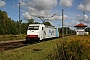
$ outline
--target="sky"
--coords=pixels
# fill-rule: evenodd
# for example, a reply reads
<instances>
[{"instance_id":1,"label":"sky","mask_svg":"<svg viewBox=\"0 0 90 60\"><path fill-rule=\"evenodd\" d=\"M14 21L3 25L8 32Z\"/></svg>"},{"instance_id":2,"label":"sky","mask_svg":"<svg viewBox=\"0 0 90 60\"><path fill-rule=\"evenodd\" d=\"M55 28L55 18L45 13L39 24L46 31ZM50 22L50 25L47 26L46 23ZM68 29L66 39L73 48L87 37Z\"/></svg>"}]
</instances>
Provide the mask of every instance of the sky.
<instances>
[{"instance_id":1,"label":"sky","mask_svg":"<svg viewBox=\"0 0 90 60\"><path fill-rule=\"evenodd\" d=\"M13 20L18 21L19 19L19 2L20 4L20 19L22 19L22 22L25 22L29 19L33 18L36 22L42 23L42 22L39 17L45 21L46 21L50 22L53 26L60 27L62 27L62 10L63 8L64 18L64 26L67 27L72 27L70 28L74 29L74 26L79 23L81 22L89 26L90 26L90 6L89 8L90 4L90 0L0 0L0 10L5 11L8 13L8 17L12 18Z\"/></svg>"}]
</instances>

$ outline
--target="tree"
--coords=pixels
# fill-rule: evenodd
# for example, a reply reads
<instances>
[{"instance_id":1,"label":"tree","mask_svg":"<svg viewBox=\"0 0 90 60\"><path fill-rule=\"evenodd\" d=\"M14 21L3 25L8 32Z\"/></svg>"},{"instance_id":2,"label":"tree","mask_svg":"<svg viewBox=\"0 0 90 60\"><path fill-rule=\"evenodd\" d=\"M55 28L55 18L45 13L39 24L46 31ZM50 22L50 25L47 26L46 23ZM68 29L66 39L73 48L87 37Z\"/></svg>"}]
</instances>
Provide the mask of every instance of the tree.
<instances>
[{"instance_id":1,"label":"tree","mask_svg":"<svg viewBox=\"0 0 90 60\"><path fill-rule=\"evenodd\" d=\"M88 27L84 30L87 32L89 32L90 35L90 27Z\"/></svg>"},{"instance_id":2,"label":"tree","mask_svg":"<svg viewBox=\"0 0 90 60\"><path fill-rule=\"evenodd\" d=\"M27 28L28 28L28 24L26 23L22 23L21 26L21 32L22 34L26 34Z\"/></svg>"},{"instance_id":3,"label":"tree","mask_svg":"<svg viewBox=\"0 0 90 60\"><path fill-rule=\"evenodd\" d=\"M5 11L1 11L0 9L0 34L18 34L16 32L18 31L17 28L16 24L12 19L8 17L8 15Z\"/></svg>"},{"instance_id":4,"label":"tree","mask_svg":"<svg viewBox=\"0 0 90 60\"><path fill-rule=\"evenodd\" d=\"M34 19L28 19L28 24L33 24L34 23Z\"/></svg>"},{"instance_id":5,"label":"tree","mask_svg":"<svg viewBox=\"0 0 90 60\"><path fill-rule=\"evenodd\" d=\"M69 27L63 27L64 29L64 34L68 35L69 34L75 34L75 31L70 29ZM62 28L60 28L60 32L62 35Z\"/></svg>"},{"instance_id":6,"label":"tree","mask_svg":"<svg viewBox=\"0 0 90 60\"><path fill-rule=\"evenodd\" d=\"M49 26L53 26L48 22L43 22L43 24Z\"/></svg>"}]
</instances>

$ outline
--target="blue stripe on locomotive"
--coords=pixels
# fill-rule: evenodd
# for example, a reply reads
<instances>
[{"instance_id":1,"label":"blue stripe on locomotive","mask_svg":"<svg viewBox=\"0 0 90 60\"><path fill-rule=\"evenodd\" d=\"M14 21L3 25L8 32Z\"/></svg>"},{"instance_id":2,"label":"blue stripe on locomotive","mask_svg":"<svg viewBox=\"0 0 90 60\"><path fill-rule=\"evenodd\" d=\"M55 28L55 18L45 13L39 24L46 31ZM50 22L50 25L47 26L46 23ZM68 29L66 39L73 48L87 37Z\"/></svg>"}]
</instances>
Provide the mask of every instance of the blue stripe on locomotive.
<instances>
[{"instance_id":1,"label":"blue stripe on locomotive","mask_svg":"<svg viewBox=\"0 0 90 60\"><path fill-rule=\"evenodd\" d=\"M56 28L56 37L58 37L59 33L58 32L58 28Z\"/></svg>"}]
</instances>

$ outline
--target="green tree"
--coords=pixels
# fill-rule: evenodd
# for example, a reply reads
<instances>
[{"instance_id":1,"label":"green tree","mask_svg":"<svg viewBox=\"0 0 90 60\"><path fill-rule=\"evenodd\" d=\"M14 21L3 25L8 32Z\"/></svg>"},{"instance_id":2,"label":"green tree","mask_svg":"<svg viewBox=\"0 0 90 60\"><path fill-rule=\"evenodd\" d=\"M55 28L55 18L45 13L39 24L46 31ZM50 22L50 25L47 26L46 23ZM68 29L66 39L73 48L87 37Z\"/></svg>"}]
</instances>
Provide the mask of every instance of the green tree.
<instances>
[{"instance_id":1,"label":"green tree","mask_svg":"<svg viewBox=\"0 0 90 60\"><path fill-rule=\"evenodd\" d=\"M47 22L43 22L43 24L48 26L52 26L51 23Z\"/></svg>"},{"instance_id":2,"label":"green tree","mask_svg":"<svg viewBox=\"0 0 90 60\"><path fill-rule=\"evenodd\" d=\"M28 19L27 22L28 20L28 25L31 24L35 23L34 22L34 19Z\"/></svg>"},{"instance_id":3,"label":"green tree","mask_svg":"<svg viewBox=\"0 0 90 60\"><path fill-rule=\"evenodd\" d=\"M84 30L87 32L89 32L90 35L90 27L88 27Z\"/></svg>"},{"instance_id":4,"label":"green tree","mask_svg":"<svg viewBox=\"0 0 90 60\"><path fill-rule=\"evenodd\" d=\"M16 31L17 33L16 29L17 31L16 23L16 21L15 23L12 19L11 21L11 18L9 18L7 13L5 11L1 11L0 9L0 34L17 34Z\"/></svg>"},{"instance_id":5,"label":"green tree","mask_svg":"<svg viewBox=\"0 0 90 60\"><path fill-rule=\"evenodd\" d=\"M28 24L26 23L22 23L21 26L21 32L22 34L26 34L27 28L28 28Z\"/></svg>"},{"instance_id":6,"label":"green tree","mask_svg":"<svg viewBox=\"0 0 90 60\"><path fill-rule=\"evenodd\" d=\"M70 29L69 27L63 27L64 29L64 34L68 35L69 34L75 34L75 31ZM62 28L60 28L60 32L62 35Z\"/></svg>"},{"instance_id":7,"label":"green tree","mask_svg":"<svg viewBox=\"0 0 90 60\"><path fill-rule=\"evenodd\" d=\"M7 14L5 11L1 11L0 9L0 23L2 27L2 34L5 34L7 31L7 27L6 29L7 24L6 23L8 19Z\"/></svg>"}]
</instances>

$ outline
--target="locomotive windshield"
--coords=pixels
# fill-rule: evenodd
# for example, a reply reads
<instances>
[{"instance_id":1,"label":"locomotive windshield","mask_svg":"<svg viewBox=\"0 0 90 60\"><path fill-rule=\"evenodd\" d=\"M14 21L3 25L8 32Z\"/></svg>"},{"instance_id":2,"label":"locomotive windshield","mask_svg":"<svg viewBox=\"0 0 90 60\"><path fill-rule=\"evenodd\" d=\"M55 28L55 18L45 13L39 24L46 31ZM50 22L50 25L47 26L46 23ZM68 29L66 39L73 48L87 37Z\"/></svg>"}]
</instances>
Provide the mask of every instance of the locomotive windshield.
<instances>
[{"instance_id":1,"label":"locomotive windshield","mask_svg":"<svg viewBox=\"0 0 90 60\"><path fill-rule=\"evenodd\" d=\"M39 28L39 26L30 26L29 25L28 30L38 30Z\"/></svg>"}]
</instances>

